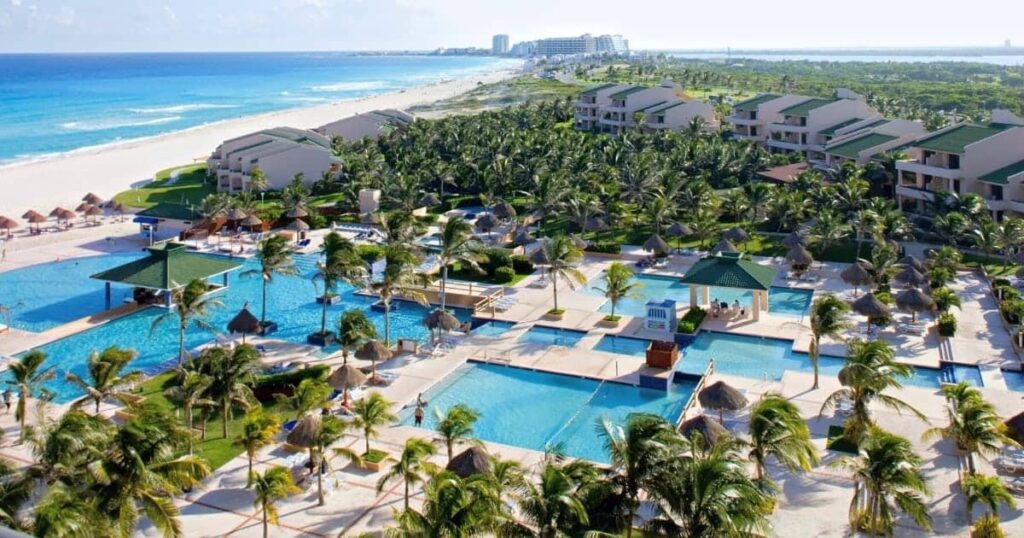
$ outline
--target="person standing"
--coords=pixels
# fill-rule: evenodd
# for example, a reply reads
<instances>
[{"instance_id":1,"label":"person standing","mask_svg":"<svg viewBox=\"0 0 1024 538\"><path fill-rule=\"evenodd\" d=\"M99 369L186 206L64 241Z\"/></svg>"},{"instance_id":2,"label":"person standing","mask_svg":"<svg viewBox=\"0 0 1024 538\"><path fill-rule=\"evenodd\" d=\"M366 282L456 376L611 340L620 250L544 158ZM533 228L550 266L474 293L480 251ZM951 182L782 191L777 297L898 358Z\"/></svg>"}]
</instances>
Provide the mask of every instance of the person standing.
<instances>
[{"instance_id":1,"label":"person standing","mask_svg":"<svg viewBox=\"0 0 1024 538\"><path fill-rule=\"evenodd\" d=\"M424 416L424 411L422 405L417 405L414 414L414 423L416 427L421 427Z\"/></svg>"},{"instance_id":2,"label":"person standing","mask_svg":"<svg viewBox=\"0 0 1024 538\"><path fill-rule=\"evenodd\" d=\"M9 414L12 405L13 397L12 391L9 388L3 392L3 399L5 407L5 414Z\"/></svg>"}]
</instances>

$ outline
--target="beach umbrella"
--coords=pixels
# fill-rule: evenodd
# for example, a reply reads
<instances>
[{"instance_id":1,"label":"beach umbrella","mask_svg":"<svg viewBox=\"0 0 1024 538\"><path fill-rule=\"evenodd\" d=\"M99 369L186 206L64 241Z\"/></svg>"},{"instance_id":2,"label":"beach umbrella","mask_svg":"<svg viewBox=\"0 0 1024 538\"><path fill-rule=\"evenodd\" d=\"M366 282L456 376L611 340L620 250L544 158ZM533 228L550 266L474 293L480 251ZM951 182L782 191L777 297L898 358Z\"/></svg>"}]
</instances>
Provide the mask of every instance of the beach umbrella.
<instances>
[{"instance_id":1,"label":"beach umbrella","mask_svg":"<svg viewBox=\"0 0 1024 538\"><path fill-rule=\"evenodd\" d=\"M920 272L924 272L924 265L917 258L912 255L906 255L897 262L904 267L911 267L915 269Z\"/></svg>"},{"instance_id":2,"label":"beach umbrella","mask_svg":"<svg viewBox=\"0 0 1024 538\"><path fill-rule=\"evenodd\" d=\"M907 266L893 278L894 282L901 284L907 287L912 287L921 286L929 282L927 278L920 272L912 266Z\"/></svg>"},{"instance_id":3,"label":"beach umbrella","mask_svg":"<svg viewBox=\"0 0 1024 538\"><path fill-rule=\"evenodd\" d=\"M251 228L257 227L262 225L263 221L254 214L251 214L241 221L241 225Z\"/></svg>"},{"instance_id":4,"label":"beach umbrella","mask_svg":"<svg viewBox=\"0 0 1024 538\"><path fill-rule=\"evenodd\" d=\"M82 198L82 201L88 204L97 206L103 203L104 201L102 198L95 194L90 192Z\"/></svg>"},{"instance_id":5,"label":"beach umbrella","mask_svg":"<svg viewBox=\"0 0 1024 538\"><path fill-rule=\"evenodd\" d=\"M932 311L935 307L935 303L933 299L916 287L913 287L902 290L896 295L895 300L896 306L903 311L909 311L912 315L912 322L916 321L916 314L919 312Z\"/></svg>"},{"instance_id":6,"label":"beach umbrella","mask_svg":"<svg viewBox=\"0 0 1024 538\"><path fill-rule=\"evenodd\" d=\"M65 209L59 213L58 218L69 222L74 219L78 215L73 211Z\"/></svg>"},{"instance_id":7,"label":"beach umbrella","mask_svg":"<svg viewBox=\"0 0 1024 538\"><path fill-rule=\"evenodd\" d=\"M515 217L517 213L513 206L506 201L502 201L495 205L492 212L495 217L502 220L506 220Z\"/></svg>"},{"instance_id":8,"label":"beach umbrella","mask_svg":"<svg viewBox=\"0 0 1024 538\"><path fill-rule=\"evenodd\" d=\"M519 229L516 234L513 243L518 246L524 246L537 240L529 233L528 229L524 227Z\"/></svg>"},{"instance_id":9,"label":"beach umbrella","mask_svg":"<svg viewBox=\"0 0 1024 538\"><path fill-rule=\"evenodd\" d=\"M467 478L474 475L486 475L491 473L490 458L484 449L478 446L471 446L461 453L457 455L447 464L446 469L457 475L461 478Z\"/></svg>"},{"instance_id":10,"label":"beach umbrella","mask_svg":"<svg viewBox=\"0 0 1024 538\"><path fill-rule=\"evenodd\" d=\"M360 215L360 222L364 224L375 225L381 224L381 218L379 214L375 213L365 213Z\"/></svg>"},{"instance_id":11,"label":"beach umbrella","mask_svg":"<svg viewBox=\"0 0 1024 538\"><path fill-rule=\"evenodd\" d=\"M653 234L643 243L643 250L652 252L658 256L664 256L669 252L670 248L668 244L657 234Z\"/></svg>"},{"instance_id":12,"label":"beach umbrella","mask_svg":"<svg viewBox=\"0 0 1024 538\"><path fill-rule=\"evenodd\" d=\"M37 224L36 229L38 230L40 224L47 222L47 217L37 212L31 210L21 217L27 220L30 224Z\"/></svg>"},{"instance_id":13,"label":"beach umbrella","mask_svg":"<svg viewBox=\"0 0 1024 538\"><path fill-rule=\"evenodd\" d=\"M111 210L119 215L119 217L123 216L127 208L120 202L115 202L112 206L110 206Z\"/></svg>"},{"instance_id":14,"label":"beach umbrella","mask_svg":"<svg viewBox=\"0 0 1024 538\"><path fill-rule=\"evenodd\" d=\"M248 216L248 213L242 209L237 207L230 210L227 215L228 220L235 221L240 221Z\"/></svg>"},{"instance_id":15,"label":"beach umbrella","mask_svg":"<svg viewBox=\"0 0 1024 538\"><path fill-rule=\"evenodd\" d=\"M585 220L583 227L583 231L590 231L594 232L598 234L609 229L608 225L602 218L598 217L590 217Z\"/></svg>"},{"instance_id":16,"label":"beach umbrella","mask_svg":"<svg viewBox=\"0 0 1024 538\"><path fill-rule=\"evenodd\" d=\"M710 385L705 387L698 393L698 400L704 409L719 410L719 422L722 422L722 415L724 410L735 411L740 410L747 406L748 402L747 398L738 390L729 385L723 381L718 381Z\"/></svg>"},{"instance_id":17,"label":"beach umbrella","mask_svg":"<svg viewBox=\"0 0 1024 538\"><path fill-rule=\"evenodd\" d=\"M531 262L535 264L542 265L549 265L550 262L547 256L547 253L542 243L539 248L537 248L531 253L530 258Z\"/></svg>"},{"instance_id":18,"label":"beach umbrella","mask_svg":"<svg viewBox=\"0 0 1024 538\"><path fill-rule=\"evenodd\" d=\"M788 248L791 248L797 245L806 245L806 240L805 236L798 232L794 231L787 235L782 241L782 245Z\"/></svg>"},{"instance_id":19,"label":"beach umbrella","mask_svg":"<svg viewBox=\"0 0 1024 538\"><path fill-rule=\"evenodd\" d=\"M88 208L92 207L91 205L85 202L81 202L75 209L75 212L80 213L84 213Z\"/></svg>"},{"instance_id":20,"label":"beach umbrella","mask_svg":"<svg viewBox=\"0 0 1024 538\"><path fill-rule=\"evenodd\" d=\"M322 421L320 413L312 413L304 416L292 429L288 434L286 439L289 444L294 446L311 450L315 445L321 429Z\"/></svg>"},{"instance_id":21,"label":"beach umbrella","mask_svg":"<svg viewBox=\"0 0 1024 538\"><path fill-rule=\"evenodd\" d=\"M498 224L493 214L487 213L478 218L475 224L476 228L481 231L485 231L489 237L491 230Z\"/></svg>"},{"instance_id":22,"label":"beach umbrella","mask_svg":"<svg viewBox=\"0 0 1024 538\"><path fill-rule=\"evenodd\" d=\"M851 264L840 273L841 279L846 283L854 287L854 292L856 296L858 287L870 284L873 280L869 270L859 262Z\"/></svg>"},{"instance_id":23,"label":"beach umbrella","mask_svg":"<svg viewBox=\"0 0 1024 538\"><path fill-rule=\"evenodd\" d=\"M424 325L433 332L434 330L445 331L450 331L461 327L462 322L448 311L438 308L427 314L424 318Z\"/></svg>"},{"instance_id":24,"label":"beach umbrella","mask_svg":"<svg viewBox=\"0 0 1024 538\"><path fill-rule=\"evenodd\" d=\"M587 241L582 238L574 233L569 235L569 239L576 248L581 249L585 249L588 245Z\"/></svg>"},{"instance_id":25,"label":"beach umbrella","mask_svg":"<svg viewBox=\"0 0 1024 538\"><path fill-rule=\"evenodd\" d=\"M889 311L888 307L877 298L873 292L869 292L859 298L851 304L851 308L856 312L869 318L869 322L873 318L879 318L887 315Z\"/></svg>"},{"instance_id":26,"label":"beach umbrella","mask_svg":"<svg viewBox=\"0 0 1024 538\"><path fill-rule=\"evenodd\" d=\"M311 228L306 222L300 219L295 219L289 224L287 228L294 231L301 232L307 231Z\"/></svg>"},{"instance_id":27,"label":"beach umbrella","mask_svg":"<svg viewBox=\"0 0 1024 538\"><path fill-rule=\"evenodd\" d=\"M308 211L301 205L296 205L287 212L286 216L293 219L309 217Z\"/></svg>"},{"instance_id":28,"label":"beach umbrella","mask_svg":"<svg viewBox=\"0 0 1024 538\"><path fill-rule=\"evenodd\" d=\"M679 222L675 222L666 229L667 236L676 237L681 237L685 236L692 235L693 231L686 224Z\"/></svg>"},{"instance_id":29,"label":"beach umbrella","mask_svg":"<svg viewBox=\"0 0 1024 538\"><path fill-rule=\"evenodd\" d=\"M738 253L739 251L732 242L724 238L716 244L711 250L711 254L714 255L721 253Z\"/></svg>"},{"instance_id":30,"label":"beach umbrella","mask_svg":"<svg viewBox=\"0 0 1024 538\"><path fill-rule=\"evenodd\" d=\"M812 264L814 260L810 252L802 245L792 246L786 256L786 260L790 262L791 264L801 266L808 266Z\"/></svg>"},{"instance_id":31,"label":"beach umbrella","mask_svg":"<svg viewBox=\"0 0 1024 538\"><path fill-rule=\"evenodd\" d=\"M40 215L40 213L39 213L34 210L31 209L27 211L20 217L23 219L28 220L35 215Z\"/></svg>"},{"instance_id":32,"label":"beach umbrella","mask_svg":"<svg viewBox=\"0 0 1024 538\"><path fill-rule=\"evenodd\" d=\"M749 234L744 230L738 227L733 227L723 233L723 237L734 243L739 242L747 242L749 239Z\"/></svg>"},{"instance_id":33,"label":"beach umbrella","mask_svg":"<svg viewBox=\"0 0 1024 538\"><path fill-rule=\"evenodd\" d=\"M1022 412L1005 421L1005 424L1007 428L1006 435L1020 444L1024 444L1024 412Z\"/></svg>"},{"instance_id":34,"label":"beach umbrella","mask_svg":"<svg viewBox=\"0 0 1024 538\"><path fill-rule=\"evenodd\" d=\"M49 213L49 217L52 217L60 219L62 214L66 213L68 210L62 207L59 206L55 208Z\"/></svg>"},{"instance_id":35,"label":"beach umbrella","mask_svg":"<svg viewBox=\"0 0 1024 538\"><path fill-rule=\"evenodd\" d=\"M246 334L254 334L259 332L261 327L260 321L252 314L248 308L248 302L246 302L242 308L234 318L229 321L227 328L230 333L242 333L242 342L245 343L245 338Z\"/></svg>"},{"instance_id":36,"label":"beach umbrella","mask_svg":"<svg viewBox=\"0 0 1024 538\"><path fill-rule=\"evenodd\" d=\"M4 216L0 216L0 229L5 230L6 234L9 238L11 234L11 230L19 227L19 224L14 220Z\"/></svg>"},{"instance_id":37,"label":"beach umbrella","mask_svg":"<svg viewBox=\"0 0 1024 538\"><path fill-rule=\"evenodd\" d=\"M363 385L368 379L366 375L359 369L353 365L349 364L345 364L334 370L327 380L327 382L332 388L343 391L343 400L342 405L347 407L349 402L348 393L350 389Z\"/></svg>"},{"instance_id":38,"label":"beach umbrella","mask_svg":"<svg viewBox=\"0 0 1024 538\"><path fill-rule=\"evenodd\" d=\"M442 202L437 195L433 193L426 193L419 201L419 205L425 207L429 207L438 205Z\"/></svg>"},{"instance_id":39,"label":"beach umbrella","mask_svg":"<svg viewBox=\"0 0 1024 538\"><path fill-rule=\"evenodd\" d=\"M376 365L377 361L383 361L391 358L393 354L389 349L377 340L373 339L368 341L357 349L355 353L355 357L364 360L370 360L372 363L372 370L371 379L376 379Z\"/></svg>"},{"instance_id":40,"label":"beach umbrella","mask_svg":"<svg viewBox=\"0 0 1024 538\"><path fill-rule=\"evenodd\" d=\"M729 436L730 432L718 421L711 417L701 414L685 421L680 425L679 430L683 437L690 439L693 432L699 432L707 447L714 446L721 439Z\"/></svg>"}]
</instances>

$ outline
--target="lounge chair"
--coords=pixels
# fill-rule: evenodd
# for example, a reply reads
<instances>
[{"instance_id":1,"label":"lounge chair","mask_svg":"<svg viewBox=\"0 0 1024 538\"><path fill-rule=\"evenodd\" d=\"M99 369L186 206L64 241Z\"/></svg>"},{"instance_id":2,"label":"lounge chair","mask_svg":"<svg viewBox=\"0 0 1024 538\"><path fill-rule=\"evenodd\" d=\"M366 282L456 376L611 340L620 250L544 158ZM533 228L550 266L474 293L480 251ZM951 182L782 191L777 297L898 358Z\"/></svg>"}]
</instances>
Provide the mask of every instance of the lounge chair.
<instances>
[{"instance_id":1,"label":"lounge chair","mask_svg":"<svg viewBox=\"0 0 1024 538\"><path fill-rule=\"evenodd\" d=\"M1002 480L1005 486L1013 493L1019 496L1024 496L1024 477L1003 477Z\"/></svg>"},{"instance_id":2,"label":"lounge chair","mask_svg":"<svg viewBox=\"0 0 1024 538\"><path fill-rule=\"evenodd\" d=\"M1020 474L1024 473L1024 459L1017 457L1002 456L996 460L996 464L1003 469L1013 474Z\"/></svg>"},{"instance_id":3,"label":"lounge chair","mask_svg":"<svg viewBox=\"0 0 1024 538\"><path fill-rule=\"evenodd\" d=\"M387 386L391 384L398 379L398 375L394 373L390 372L377 372L375 379L376 384L383 386Z\"/></svg>"}]
</instances>

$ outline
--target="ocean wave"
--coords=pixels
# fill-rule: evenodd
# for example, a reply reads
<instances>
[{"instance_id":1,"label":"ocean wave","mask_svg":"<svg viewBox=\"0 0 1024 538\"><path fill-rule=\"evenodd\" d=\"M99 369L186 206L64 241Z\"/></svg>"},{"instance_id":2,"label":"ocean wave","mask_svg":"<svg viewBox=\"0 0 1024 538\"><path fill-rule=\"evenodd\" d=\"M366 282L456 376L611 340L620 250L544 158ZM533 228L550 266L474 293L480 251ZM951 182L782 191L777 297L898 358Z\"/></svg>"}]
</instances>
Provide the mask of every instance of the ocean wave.
<instances>
[{"instance_id":1,"label":"ocean wave","mask_svg":"<svg viewBox=\"0 0 1024 538\"><path fill-rule=\"evenodd\" d=\"M349 82L321 85L317 85L310 87L311 90L319 92L334 92L357 91L361 91L385 89L389 87L388 83L384 81L364 81L360 82Z\"/></svg>"},{"instance_id":2,"label":"ocean wave","mask_svg":"<svg viewBox=\"0 0 1024 538\"><path fill-rule=\"evenodd\" d=\"M59 127L68 131L97 131L110 130L128 127L134 127L158 125L175 122L183 118L180 116L168 116L164 117L141 120L135 119L113 119L104 121L86 122L71 121L59 124Z\"/></svg>"},{"instance_id":3,"label":"ocean wave","mask_svg":"<svg viewBox=\"0 0 1024 538\"><path fill-rule=\"evenodd\" d=\"M312 97L290 96L280 98L281 101L293 102L314 103L324 103L332 101L332 99L325 97Z\"/></svg>"},{"instance_id":4,"label":"ocean wave","mask_svg":"<svg viewBox=\"0 0 1024 538\"><path fill-rule=\"evenodd\" d=\"M198 103L187 104L158 107L132 108L128 109L130 112L142 114L177 114L199 110L215 109L238 108L239 105Z\"/></svg>"}]
</instances>

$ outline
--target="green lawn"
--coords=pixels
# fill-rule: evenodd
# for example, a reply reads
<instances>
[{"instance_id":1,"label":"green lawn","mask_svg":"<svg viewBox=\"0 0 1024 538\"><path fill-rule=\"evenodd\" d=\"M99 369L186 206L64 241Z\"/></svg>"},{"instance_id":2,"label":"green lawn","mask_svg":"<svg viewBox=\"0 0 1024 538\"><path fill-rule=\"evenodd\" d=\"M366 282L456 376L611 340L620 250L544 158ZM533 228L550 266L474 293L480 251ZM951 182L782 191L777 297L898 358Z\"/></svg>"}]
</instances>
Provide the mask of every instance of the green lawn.
<instances>
[{"instance_id":1,"label":"green lawn","mask_svg":"<svg viewBox=\"0 0 1024 538\"><path fill-rule=\"evenodd\" d=\"M125 191L116 195L114 200L128 206L143 209L147 209L160 203L189 204L197 205L208 195L216 192L215 183L206 183L206 164L196 164L169 168L156 173L153 181L139 188ZM181 170L177 179L173 184L168 185L171 173L176 170Z\"/></svg>"},{"instance_id":2,"label":"green lawn","mask_svg":"<svg viewBox=\"0 0 1024 538\"><path fill-rule=\"evenodd\" d=\"M967 253L963 255L963 264L969 267L974 268L984 267L988 275L992 277L1007 277L1015 275L1020 266L1013 263L1004 264L1001 260L994 256L987 260L983 256Z\"/></svg>"},{"instance_id":3,"label":"green lawn","mask_svg":"<svg viewBox=\"0 0 1024 538\"><path fill-rule=\"evenodd\" d=\"M463 269L458 264L454 264L450 270L448 276L450 280L460 280L487 284L498 285L499 283L494 280L494 277L489 276L485 273L479 273L469 269ZM512 281L500 285L514 286L524 279L532 273L517 273Z\"/></svg>"}]
</instances>

